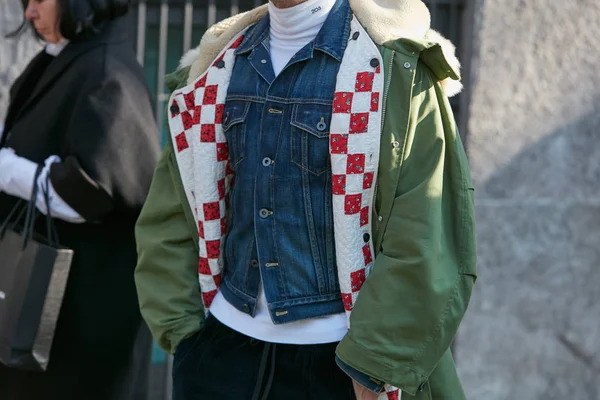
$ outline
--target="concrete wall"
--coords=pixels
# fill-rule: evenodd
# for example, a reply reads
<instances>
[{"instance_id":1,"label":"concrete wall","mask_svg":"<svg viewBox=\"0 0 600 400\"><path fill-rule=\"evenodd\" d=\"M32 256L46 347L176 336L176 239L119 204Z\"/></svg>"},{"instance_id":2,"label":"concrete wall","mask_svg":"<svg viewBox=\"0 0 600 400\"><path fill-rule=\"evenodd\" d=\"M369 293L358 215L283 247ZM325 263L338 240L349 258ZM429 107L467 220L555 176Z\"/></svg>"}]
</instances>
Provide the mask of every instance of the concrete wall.
<instances>
[{"instance_id":1,"label":"concrete wall","mask_svg":"<svg viewBox=\"0 0 600 400\"><path fill-rule=\"evenodd\" d=\"M41 45L38 41L34 40L32 35L28 32L19 38L13 39L5 39L5 34L14 30L21 24L23 12L21 6L21 2L17 0L0 0L0 125L4 120L9 101L8 96L8 91L12 83L18 76L32 58L40 49Z\"/></svg>"},{"instance_id":2,"label":"concrete wall","mask_svg":"<svg viewBox=\"0 0 600 400\"><path fill-rule=\"evenodd\" d=\"M476 187L480 274L472 304L457 341L457 357L468 398L479 400L551 400L555 399L600 400L600 2L596 0L559 1L551 0L477 0L473 66L472 95L467 143Z\"/></svg>"}]
</instances>

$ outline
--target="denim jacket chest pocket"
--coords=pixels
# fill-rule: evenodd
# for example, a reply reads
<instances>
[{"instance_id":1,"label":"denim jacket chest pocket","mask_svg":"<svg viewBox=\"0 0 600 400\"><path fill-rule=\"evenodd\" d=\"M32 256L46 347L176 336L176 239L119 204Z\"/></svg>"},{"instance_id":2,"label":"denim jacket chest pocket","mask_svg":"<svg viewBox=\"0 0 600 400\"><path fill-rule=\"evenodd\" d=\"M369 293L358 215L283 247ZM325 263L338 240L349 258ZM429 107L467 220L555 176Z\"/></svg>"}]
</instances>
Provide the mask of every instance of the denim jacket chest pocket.
<instances>
[{"instance_id":1,"label":"denim jacket chest pocket","mask_svg":"<svg viewBox=\"0 0 600 400\"><path fill-rule=\"evenodd\" d=\"M223 127L225 136L228 144L231 166L234 169L244 158L245 154L247 125L246 120L250 106L250 103L245 101L234 100L232 101L227 101L224 108Z\"/></svg>"},{"instance_id":2,"label":"denim jacket chest pocket","mask_svg":"<svg viewBox=\"0 0 600 400\"><path fill-rule=\"evenodd\" d=\"M330 170L329 141L332 112L331 106L314 104L298 104L293 107L291 122L291 160L297 165L315 175L320 175Z\"/></svg>"}]
</instances>

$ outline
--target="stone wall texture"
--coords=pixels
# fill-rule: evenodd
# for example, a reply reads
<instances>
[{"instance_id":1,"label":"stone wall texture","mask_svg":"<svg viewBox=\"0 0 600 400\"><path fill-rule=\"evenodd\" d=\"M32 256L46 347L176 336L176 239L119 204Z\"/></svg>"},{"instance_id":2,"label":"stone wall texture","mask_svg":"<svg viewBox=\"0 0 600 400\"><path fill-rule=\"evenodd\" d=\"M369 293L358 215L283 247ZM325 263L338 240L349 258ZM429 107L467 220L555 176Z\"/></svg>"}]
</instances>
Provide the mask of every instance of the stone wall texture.
<instances>
[{"instance_id":1,"label":"stone wall texture","mask_svg":"<svg viewBox=\"0 0 600 400\"><path fill-rule=\"evenodd\" d=\"M600 400L600 0L559 1L539 0L477 0L471 89L472 93L467 144L476 187L480 275L470 309L457 339L457 360L469 400L552 400L557 399Z\"/></svg>"},{"instance_id":2,"label":"stone wall texture","mask_svg":"<svg viewBox=\"0 0 600 400\"><path fill-rule=\"evenodd\" d=\"M21 6L21 2L17 0L0 0L0 124L4 122L9 101L8 92L12 83L24 69L27 64L40 49L42 45L28 32L18 38L10 39L5 38L5 35L19 27L23 19L23 12Z\"/></svg>"}]
</instances>

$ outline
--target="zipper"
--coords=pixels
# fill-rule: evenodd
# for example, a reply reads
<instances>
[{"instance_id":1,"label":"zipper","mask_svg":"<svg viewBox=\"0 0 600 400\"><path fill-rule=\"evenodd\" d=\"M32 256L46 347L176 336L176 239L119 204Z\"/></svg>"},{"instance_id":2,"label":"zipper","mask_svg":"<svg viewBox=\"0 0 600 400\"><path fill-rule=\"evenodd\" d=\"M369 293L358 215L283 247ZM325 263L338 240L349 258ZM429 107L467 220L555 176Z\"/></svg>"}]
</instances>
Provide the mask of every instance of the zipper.
<instances>
[{"instance_id":1,"label":"zipper","mask_svg":"<svg viewBox=\"0 0 600 400\"><path fill-rule=\"evenodd\" d=\"M393 65L395 55L395 51L392 50L390 61L388 67L388 75L385 83L384 88L382 103L382 108L381 131L380 136L383 136L384 129L386 110L389 89L391 84ZM379 176L377 176L375 187L375 191L373 197L373 207L376 211L375 202L378 191L379 181ZM379 233L379 227L380 223L379 219L379 215L376 210L377 222L376 221L377 230L377 237Z\"/></svg>"}]
</instances>

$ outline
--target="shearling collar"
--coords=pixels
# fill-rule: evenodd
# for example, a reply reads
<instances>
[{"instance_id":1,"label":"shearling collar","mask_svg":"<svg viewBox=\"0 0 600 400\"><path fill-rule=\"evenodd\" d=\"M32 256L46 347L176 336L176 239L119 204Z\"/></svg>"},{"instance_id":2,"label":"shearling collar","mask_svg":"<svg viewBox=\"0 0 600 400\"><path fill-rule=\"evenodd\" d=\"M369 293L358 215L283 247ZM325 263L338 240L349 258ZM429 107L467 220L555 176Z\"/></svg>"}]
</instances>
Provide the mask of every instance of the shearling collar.
<instances>
[{"instance_id":1,"label":"shearling collar","mask_svg":"<svg viewBox=\"0 0 600 400\"><path fill-rule=\"evenodd\" d=\"M440 44L443 50L444 57L459 76L460 64L455 54L455 49L451 42L438 33L430 29L430 14L424 3L420 0L349 0L350 5L356 17L376 44L380 45L403 38L421 41L432 41ZM263 5L250 11L233 16L218 23L206 31L198 47L185 54L181 60L180 67L191 66L188 81L192 82L204 72L223 49L225 45L244 29L262 19L267 14L267 5ZM441 81L449 97L461 92L462 87L460 81L448 78Z\"/></svg>"}]
</instances>

